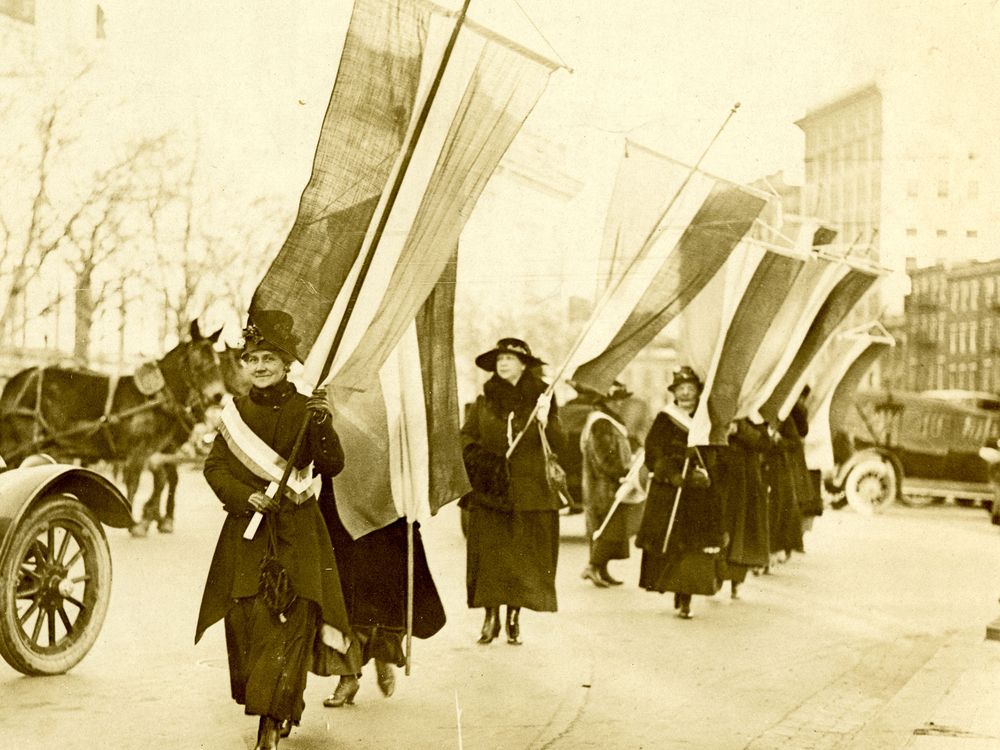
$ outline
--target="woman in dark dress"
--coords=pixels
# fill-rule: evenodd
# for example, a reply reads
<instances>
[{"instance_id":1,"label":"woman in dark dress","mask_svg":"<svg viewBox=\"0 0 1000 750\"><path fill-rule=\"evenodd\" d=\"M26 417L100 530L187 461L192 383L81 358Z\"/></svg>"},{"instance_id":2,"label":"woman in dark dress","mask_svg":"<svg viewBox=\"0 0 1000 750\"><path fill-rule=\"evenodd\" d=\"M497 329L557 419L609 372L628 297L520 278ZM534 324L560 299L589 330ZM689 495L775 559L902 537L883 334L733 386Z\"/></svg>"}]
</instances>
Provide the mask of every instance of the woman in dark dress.
<instances>
[{"instance_id":1,"label":"woman in dark dress","mask_svg":"<svg viewBox=\"0 0 1000 750\"><path fill-rule=\"evenodd\" d=\"M762 457L771 445L765 423L755 424L746 418L732 422L727 447L721 450L720 460L724 464L723 485L725 527L728 537L724 579L731 581L731 598L738 599L738 587L745 580L748 569L767 567L769 560L769 545L767 486L762 475Z\"/></svg>"},{"instance_id":2,"label":"woman in dark dress","mask_svg":"<svg viewBox=\"0 0 1000 750\"><path fill-rule=\"evenodd\" d=\"M554 404L545 396L546 384L530 370L542 364L523 340L503 337L495 348L475 358L478 367L493 374L468 412L462 431L464 460L472 490L465 498L470 511L467 544L467 606L486 609L479 643L488 644L500 634L500 607L506 604L506 633L508 644L520 644L519 610L557 611L555 580L559 539L558 499L548 486L541 430L553 450L558 454L562 439ZM508 460L505 452L525 426L529 426ZM537 404L536 418L530 426L527 419Z\"/></svg>"},{"instance_id":3,"label":"woman in dark dress","mask_svg":"<svg viewBox=\"0 0 1000 750\"><path fill-rule=\"evenodd\" d=\"M341 677L332 695L324 700L324 706L337 707L352 703L360 687L361 667L371 660L375 661L377 683L384 697L392 696L395 688L394 666L405 666L404 638L406 621L407 553L407 521L403 518L354 540L339 517L332 488L321 496L320 507L334 547L345 600L354 638L345 661L333 671ZM423 639L431 637L445 625L445 613L428 566L418 524L414 524L414 595L413 636Z\"/></svg>"},{"instance_id":4,"label":"woman in dark dress","mask_svg":"<svg viewBox=\"0 0 1000 750\"><path fill-rule=\"evenodd\" d=\"M722 508L712 477L718 473L714 451L688 447L687 442L691 418L697 408L702 386L700 379L690 367L684 366L675 371L670 388L676 403L669 404L656 416L645 441L645 463L650 472L651 483L636 543L643 550L639 586L650 591L675 593L674 604L680 618L691 619L690 605L693 593L713 594L718 588L714 561L709 567L691 565L699 553L717 553L722 545Z\"/></svg>"},{"instance_id":5,"label":"woman in dark dress","mask_svg":"<svg viewBox=\"0 0 1000 750\"><path fill-rule=\"evenodd\" d=\"M248 715L259 715L257 750L276 749L281 732L300 722L308 670L325 676L348 649L350 629L333 550L316 499L316 485L308 465L322 477L331 477L343 470L344 456L330 417L330 406L322 389L309 398L298 393L285 376L293 356L266 340L252 324L244 331L245 345L242 357L253 384L248 396L238 396L223 412L220 429L205 464L204 475L227 513L208 575L195 636L196 643L209 625L224 619L232 695ZM301 426L309 422L288 486L282 498L272 497ZM262 584L262 563L267 559L272 578ZM254 534L247 527L261 513L264 521Z\"/></svg>"}]
</instances>

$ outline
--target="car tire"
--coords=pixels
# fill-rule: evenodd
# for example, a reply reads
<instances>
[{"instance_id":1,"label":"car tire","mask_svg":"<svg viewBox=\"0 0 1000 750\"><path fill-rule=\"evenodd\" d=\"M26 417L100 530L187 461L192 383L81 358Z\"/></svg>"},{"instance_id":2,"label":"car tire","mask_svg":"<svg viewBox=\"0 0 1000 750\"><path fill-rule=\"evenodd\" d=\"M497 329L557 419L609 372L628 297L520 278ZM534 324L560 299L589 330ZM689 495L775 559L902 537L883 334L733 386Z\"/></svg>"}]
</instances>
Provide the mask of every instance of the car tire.
<instances>
[{"instance_id":1,"label":"car tire","mask_svg":"<svg viewBox=\"0 0 1000 750\"><path fill-rule=\"evenodd\" d=\"M896 474L892 464L878 456L871 456L860 461L850 469L844 483L845 496L849 505L857 512L868 515L878 513L895 501L898 485Z\"/></svg>"},{"instance_id":2,"label":"car tire","mask_svg":"<svg viewBox=\"0 0 1000 750\"><path fill-rule=\"evenodd\" d=\"M26 675L53 675L67 672L86 655L96 641L108 609L112 576L110 550L102 527L88 507L71 495L57 494L42 500L23 518L16 528L4 559L0 560L0 654L13 668Z\"/></svg>"}]
</instances>

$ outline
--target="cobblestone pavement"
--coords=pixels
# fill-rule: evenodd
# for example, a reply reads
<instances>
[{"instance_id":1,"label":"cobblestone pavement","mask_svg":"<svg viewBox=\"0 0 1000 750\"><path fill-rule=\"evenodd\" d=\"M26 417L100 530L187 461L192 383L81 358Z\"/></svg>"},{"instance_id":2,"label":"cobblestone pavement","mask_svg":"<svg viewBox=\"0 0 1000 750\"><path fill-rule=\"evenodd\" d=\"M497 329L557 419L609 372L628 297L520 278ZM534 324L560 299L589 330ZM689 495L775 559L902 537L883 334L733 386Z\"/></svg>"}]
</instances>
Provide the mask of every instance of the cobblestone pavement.
<instances>
[{"instance_id":1,"label":"cobblestone pavement","mask_svg":"<svg viewBox=\"0 0 1000 750\"><path fill-rule=\"evenodd\" d=\"M442 632L430 641L415 641L413 675L399 675L396 694L388 701L378 693L373 675L366 674L355 706L330 710L320 706L335 680L310 678L303 723L281 747L289 749L348 748L525 748L555 750L634 748L770 749L895 748L975 750L1000 747L995 707L1000 696L1000 644L983 642L984 625L997 614L998 531L980 510L960 508L891 509L883 516L863 519L847 510L825 514L807 538L808 553L775 568L771 575L749 578L736 602L723 594L694 600L694 621L674 618L670 598L637 590L638 555L611 567L628 585L600 590L579 578L586 556L581 517L565 517L558 581L560 612L522 615L524 646L475 645L482 613L466 609L464 599L464 548L455 507L449 507L424 527L425 543L450 621ZM44 679L23 678L0 664L0 746L29 750L104 747L125 750L253 747L255 724L229 698L222 627L212 628L198 646L192 644L195 617L222 513L198 475L183 475L176 533L135 540L116 530L109 533L115 569L111 611L95 650L69 675Z\"/></svg>"}]
</instances>

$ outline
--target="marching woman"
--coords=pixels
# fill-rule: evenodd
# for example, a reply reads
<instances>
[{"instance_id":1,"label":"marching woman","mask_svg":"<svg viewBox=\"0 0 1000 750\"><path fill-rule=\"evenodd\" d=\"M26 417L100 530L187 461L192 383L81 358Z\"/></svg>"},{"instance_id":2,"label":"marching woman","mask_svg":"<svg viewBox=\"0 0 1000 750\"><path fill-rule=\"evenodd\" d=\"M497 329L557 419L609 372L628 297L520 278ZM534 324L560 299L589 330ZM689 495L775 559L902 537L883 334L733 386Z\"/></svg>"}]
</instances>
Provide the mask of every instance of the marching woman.
<instances>
[{"instance_id":1,"label":"marching woman","mask_svg":"<svg viewBox=\"0 0 1000 750\"><path fill-rule=\"evenodd\" d=\"M616 492L630 468L631 454L627 428L608 402L626 398L631 395L617 380L607 395L598 393L580 435L580 445L582 456L581 485L587 536L590 547L589 563L580 576L601 589L623 583L612 577L607 566L611 560L628 559L630 538L627 517L637 506L621 506L596 539L594 535L603 525L615 499ZM573 384L579 391L583 385Z\"/></svg>"},{"instance_id":2,"label":"marching woman","mask_svg":"<svg viewBox=\"0 0 1000 750\"><path fill-rule=\"evenodd\" d=\"M223 412L220 429L204 467L205 477L227 512L207 579L196 631L196 643L211 624L224 619L232 695L248 715L260 716L256 750L272 749L302 715L307 672L329 675L348 649L349 625L333 550L315 495L318 482L310 470L329 478L343 470L344 456L330 417L330 407L322 388L309 397L299 394L286 377L293 355L263 338L255 325L245 328L242 358L253 384L248 396L238 396ZM309 424L284 497L272 498L301 426L307 418ZM258 513L265 519L255 533L250 531Z\"/></svg>"},{"instance_id":3,"label":"marching woman","mask_svg":"<svg viewBox=\"0 0 1000 750\"><path fill-rule=\"evenodd\" d=\"M731 581L731 598L738 599L738 586L745 580L748 569L767 567L769 560L768 503L767 488L762 472L762 457L770 446L766 423L755 424L745 418L731 423L727 447L722 449L720 459L725 465L724 473L725 527L728 538L724 579Z\"/></svg>"},{"instance_id":4,"label":"marching woman","mask_svg":"<svg viewBox=\"0 0 1000 750\"><path fill-rule=\"evenodd\" d=\"M360 687L361 667L374 659L378 687L385 697L391 696L395 688L394 666L405 666L404 640L406 621L407 571L407 521L403 518L354 540L339 517L332 486L321 494L319 504L333 544L353 636L346 660L335 667L334 672L341 677L334 691L323 703L327 707L338 707L352 703ZM414 590L413 635L422 639L431 637L445 625L445 613L428 566L418 524L414 524Z\"/></svg>"},{"instance_id":5,"label":"marching woman","mask_svg":"<svg viewBox=\"0 0 1000 750\"><path fill-rule=\"evenodd\" d=\"M722 545L723 534L721 505L712 477L718 473L712 451L688 447L687 443L692 417L698 405L702 384L696 373L687 365L676 369L669 389L675 399L656 416L645 441L645 463L650 472L651 483L636 543L643 550L639 586L651 592L675 592L674 605L682 619L691 619L690 606L693 594L713 595L718 589L716 557Z\"/></svg>"},{"instance_id":6,"label":"marching woman","mask_svg":"<svg viewBox=\"0 0 1000 750\"><path fill-rule=\"evenodd\" d=\"M462 430L464 460L472 490L467 496L470 513L467 541L467 606L486 609L479 643L488 644L500 634L500 607L506 605L506 636L509 644L521 644L519 614L522 608L545 612L557 610L555 579L559 538L558 497L549 489L546 467L546 452L550 447L558 453L562 440L554 404L544 396L547 386L533 371L543 364L520 338L502 338L495 347L475 359L478 368L493 373L467 414ZM514 438L528 426L508 460L505 455ZM528 416L537 405L536 424L528 425Z\"/></svg>"}]
</instances>

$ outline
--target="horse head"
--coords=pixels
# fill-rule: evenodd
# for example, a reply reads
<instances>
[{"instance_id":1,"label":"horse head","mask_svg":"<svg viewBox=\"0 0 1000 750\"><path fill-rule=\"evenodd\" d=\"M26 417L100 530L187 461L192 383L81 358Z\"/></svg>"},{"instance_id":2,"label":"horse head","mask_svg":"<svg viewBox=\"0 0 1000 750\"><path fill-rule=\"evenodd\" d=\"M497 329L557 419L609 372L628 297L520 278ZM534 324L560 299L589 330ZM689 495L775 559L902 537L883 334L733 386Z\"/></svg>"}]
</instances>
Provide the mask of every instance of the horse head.
<instances>
[{"instance_id":1,"label":"horse head","mask_svg":"<svg viewBox=\"0 0 1000 750\"><path fill-rule=\"evenodd\" d=\"M244 395L248 393L251 387L250 379L240 357L243 350L239 347L231 347L227 344L219 356L223 378L227 391L235 395Z\"/></svg>"},{"instance_id":2,"label":"horse head","mask_svg":"<svg viewBox=\"0 0 1000 750\"><path fill-rule=\"evenodd\" d=\"M222 329L207 336L202 336L196 320L190 326L191 339L180 342L158 362L168 389L182 406L190 408L198 420L202 420L207 407L221 403L227 391L224 381L219 356L214 347Z\"/></svg>"}]
</instances>

